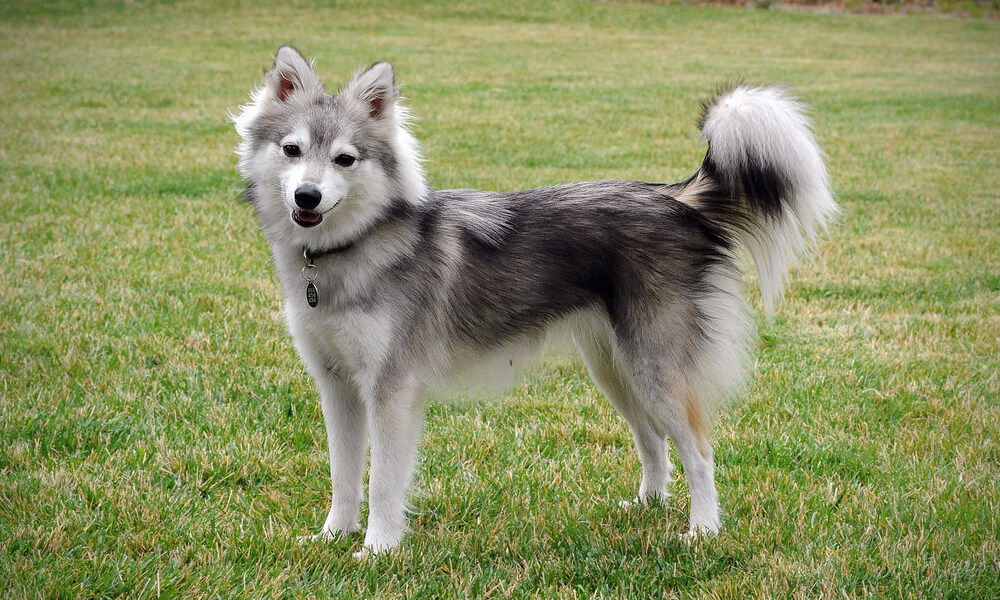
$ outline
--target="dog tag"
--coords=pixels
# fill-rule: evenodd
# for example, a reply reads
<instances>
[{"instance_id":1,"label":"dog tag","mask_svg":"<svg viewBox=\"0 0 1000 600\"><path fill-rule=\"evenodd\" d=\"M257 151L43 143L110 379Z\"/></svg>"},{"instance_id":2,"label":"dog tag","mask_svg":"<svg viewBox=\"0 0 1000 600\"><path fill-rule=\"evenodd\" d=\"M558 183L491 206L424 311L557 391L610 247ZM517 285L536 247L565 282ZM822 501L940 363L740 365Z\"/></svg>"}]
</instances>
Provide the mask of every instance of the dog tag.
<instances>
[{"instance_id":1,"label":"dog tag","mask_svg":"<svg viewBox=\"0 0 1000 600\"><path fill-rule=\"evenodd\" d=\"M305 264L302 269L301 274L303 278L307 283L306 292L306 299L307 303L311 308L315 308L319 302L319 296L318 289L313 282L317 278L318 270L309 256L307 250L303 249L303 255Z\"/></svg>"},{"instance_id":2,"label":"dog tag","mask_svg":"<svg viewBox=\"0 0 1000 600\"><path fill-rule=\"evenodd\" d=\"M314 308L318 305L319 301L318 289L317 288L312 281L309 281L306 288L306 300L308 305Z\"/></svg>"}]
</instances>

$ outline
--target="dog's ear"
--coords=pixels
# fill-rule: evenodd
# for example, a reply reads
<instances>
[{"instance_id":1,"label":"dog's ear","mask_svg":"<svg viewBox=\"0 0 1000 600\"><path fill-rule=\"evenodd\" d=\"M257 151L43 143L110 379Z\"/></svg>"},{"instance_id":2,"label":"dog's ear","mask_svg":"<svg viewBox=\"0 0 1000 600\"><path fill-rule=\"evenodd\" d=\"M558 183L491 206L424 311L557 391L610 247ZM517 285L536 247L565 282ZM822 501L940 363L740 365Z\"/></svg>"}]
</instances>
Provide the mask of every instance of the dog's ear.
<instances>
[{"instance_id":1,"label":"dog's ear","mask_svg":"<svg viewBox=\"0 0 1000 600\"><path fill-rule=\"evenodd\" d=\"M345 87L342 92L350 95L365 105L371 118L376 119L382 119L392 114L391 109L399 98L400 92L395 83L394 69L389 62L377 62L367 69L356 73L354 77Z\"/></svg>"},{"instance_id":2,"label":"dog's ear","mask_svg":"<svg viewBox=\"0 0 1000 600\"><path fill-rule=\"evenodd\" d=\"M322 84L316 76L311 64L306 60L298 50L291 46L281 46L277 52L272 69L266 73L265 79L269 94L280 102L286 102L289 98L300 94L317 95L323 93L324 89Z\"/></svg>"}]
</instances>

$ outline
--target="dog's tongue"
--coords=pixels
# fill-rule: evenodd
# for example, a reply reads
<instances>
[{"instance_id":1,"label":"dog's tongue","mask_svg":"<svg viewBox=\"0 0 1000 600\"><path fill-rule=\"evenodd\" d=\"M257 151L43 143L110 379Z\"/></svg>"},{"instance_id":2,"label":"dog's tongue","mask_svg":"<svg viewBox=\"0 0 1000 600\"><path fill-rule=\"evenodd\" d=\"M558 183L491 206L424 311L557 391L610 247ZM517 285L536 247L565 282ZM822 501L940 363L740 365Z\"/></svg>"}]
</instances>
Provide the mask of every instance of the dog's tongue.
<instances>
[{"instance_id":1,"label":"dog's tongue","mask_svg":"<svg viewBox=\"0 0 1000 600\"><path fill-rule=\"evenodd\" d=\"M309 211L299 210L296 214L297 218L302 221L310 223L314 223L318 222L321 218L321 214Z\"/></svg>"}]
</instances>

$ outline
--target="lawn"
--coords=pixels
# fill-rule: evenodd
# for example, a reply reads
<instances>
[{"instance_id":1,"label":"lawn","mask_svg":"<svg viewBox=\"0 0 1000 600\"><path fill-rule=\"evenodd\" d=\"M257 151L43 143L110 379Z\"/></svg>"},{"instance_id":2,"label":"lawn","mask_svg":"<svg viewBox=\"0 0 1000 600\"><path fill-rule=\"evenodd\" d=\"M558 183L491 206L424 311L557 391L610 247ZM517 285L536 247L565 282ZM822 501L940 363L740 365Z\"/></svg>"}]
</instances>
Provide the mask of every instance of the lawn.
<instances>
[{"instance_id":1,"label":"lawn","mask_svg":"<svg viewBox=\"0 0 1000 600\"><path fill-rule=\"evenodd\" d=\"M468 598L829 598L1000 598L1000 53L1000 21L928 16L880 16L593 2L402 3L66 2L5 3L0 10L0 408L0 598ZM356 68L382 58L394 61L423 144L429 181L437 187L510 189L593 178L682 179L693 172L704 152L695 125L701 100L725 81L785 82L809 103L844 214L796 274L774 322L761 321L756 366L749 391L722 409L714 433L725 530L717 537L684 543L688 498L682 473L667 504L626 511L617 502L634 495L641 474L628 429L590 382L577 357L554 357L508 393L474 403L439 400L430 403L413 503L412 533L397 554L361 563L350 558L362 537L302 545L295 538L316 531L327 511L329 481L319 404L283 326L279 289L251 208L242 202L229 114L244 102L281 42L299 45L333 88Z\"/></svg>"}]
</instances>

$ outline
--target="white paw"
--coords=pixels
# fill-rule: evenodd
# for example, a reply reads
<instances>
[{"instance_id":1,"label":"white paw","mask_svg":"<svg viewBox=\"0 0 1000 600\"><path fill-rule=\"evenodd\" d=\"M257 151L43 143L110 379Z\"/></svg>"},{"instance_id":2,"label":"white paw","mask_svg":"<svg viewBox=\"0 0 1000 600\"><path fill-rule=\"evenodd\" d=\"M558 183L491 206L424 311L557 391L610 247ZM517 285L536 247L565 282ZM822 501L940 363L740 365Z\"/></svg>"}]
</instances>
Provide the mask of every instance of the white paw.
<instances>
[{"instance_id":1,"label":"white paw","mask_svg":"<svg viewBox=\"0 0 1000 600\"><path fill-rule=\"evenodd\" d=\"M366 548L362 548L362 550L353 553L352 558L357 561L363 562L369 559L373 554Z\"/></svg>"},{"instance_id":2,"label":"white paw","mask_svg":"<svg viewBox=\"0 0 1000 600\"><path fill-rule=\"evenodd\" d=\"M319 533L311 535L299 536L295 540L301 544L316 542L327 542L337 538L345 536L354 531L358 528L332 530L324 527Z\"/></svg>"},{"instance_id":3,"label":"white paw","mask_svg":"<svg viewBox=\"0 0 1000 600\"><path fill-rule=\"evenodd\" d=\"M630 500L621 500L617 503L619 507L625 510L629 510L643 505L642 501L637 497Z\"/></svg>"},{"instance_id":4,"label":"white paw","mask_svg":"<svg viewBox=\"0 0 1000 600\"><path fill-rule=\"evenodd\" d=\"M381 545L375 546L371 546L366 542L361 550L352 554L353 558L358 561L365 561L373 559L377 557L389 556L398 548L398 544L394 546Z\"/></svg>"},{"instance_id":5,"label":"white paw","mask_svg":"<svg viewBox=\"0 0 1000 600\"><path fill-rule=\"evenodd\" d=\"M618 506L623 509L628 510L633 509L638 507L664 505L666 504L671 495L671 494L665 492L661 494L638 496L630 500L622 500L618 502Z\"/></svg>"},{"instance_id":6,"label":"white paw","mask_svg":"<svg viewBox=\"0 0 1000 600\"><path fill-rule=\"evenodd\" d=\"M325 542L333 539L333 534L322 530L321 532L313 535L297 536L296 541L301 544L305 544L315 542Z\"/></svg>"},{"instance_id":7,"label":"white paw","mask_svg":"<svg viewBox=\"0 0 1000 600\"><path fill-rule=\"evenodd\" d=\"M719 533L720 526L717 523L713 524L696 524L692 525L688 532L684 533L679 536L681 540L690 544L697 541L714 537Z\"/></svg>"}]
</instances>

